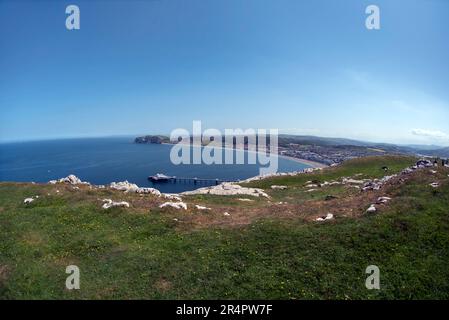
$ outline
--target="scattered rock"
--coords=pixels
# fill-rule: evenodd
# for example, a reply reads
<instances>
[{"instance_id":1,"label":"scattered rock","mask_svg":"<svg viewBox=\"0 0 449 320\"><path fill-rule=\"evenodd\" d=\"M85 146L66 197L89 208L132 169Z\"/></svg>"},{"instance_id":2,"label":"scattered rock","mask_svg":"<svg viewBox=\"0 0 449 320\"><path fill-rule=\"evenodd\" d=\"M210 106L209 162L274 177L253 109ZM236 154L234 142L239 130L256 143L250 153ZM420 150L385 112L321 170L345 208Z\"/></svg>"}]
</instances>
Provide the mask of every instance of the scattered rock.
<instances>
[{"instance_id":1,"label":"scattered rock","mask_svg":"<svg viewBox=\"0 0 449 320\"><path fill-rule=\"evenodd\" d=\"M36 199L30 198L25 198L23 202L24 204L28 204L34 201Z\"/></svg>"},{"instance_id":2,"label":"scattered rock","mask_svg":"<svg viewBox=\"0 0 449 320\"><path fill-rule=\"evenodd\" d=\"M424 168L433 167L433 163L430 161L426 159L422 159L416 162L417 169L418 168Z\"/></svg>"},{"instance_id":3,"label":"scattered rock","mask_svg":"<svg viewBox=\"0 0 449 320\"><path fill-rule=\"evenodd\" d=\"M328 213L325 217L320 217L315 220L318 221L323 221L330 220L334 218L334 215L332 213Z\"/></svg>"},{"instance_id":4,"label":"scattered rock","mask_svg":"<svg viewBox=\"0 0 449 320\"><path fill-rule=\"evenodd\" d=\"M283 190L287 189L287 186L279 185L273 185L272 184L271 189L278 189Z\"/></svg>"},{"instance_id":5,"label":"scattered rock","mask_svg":"<svg viewBox=\"0 0 449 320\"><path fill-rule=\"evenodd\" d=\"M110 199L103 199L104 204L102 206L103 209L108 209L114 207L124 207L129 208L129 203L124 201L119 202L115 202Z\"/></svg>"},{"instance_id":6,"label":"scattered rock","mask_svg":"<svg viewBox=\"0 0 449 320\"><path fill-rule=\"evenodd\" d=\"M377 203L380 204L384 204L388 202L388 201L392 199L390 197L382 196L384 197L380 197L377 199Z\"/></svg>"},{"instance_id":7,"label":"scattered rock","mask_svg":"<svg viewBox=\"0 0 449 320\"><path fill-rule=\"evenodd\" d=\"M343 178L342 183L345 184L354 184L361 185L365 184L365 181L363 180L357 180L353 179Z\"/></svg>"},{"instance_id":8,"label":"scattered rock","mask_svg":"<svg viewBox=\"0 0 449 320\"><path fill-rule=\"evenodd\" d=\"M433 182L435 183L431 183L430 186L434 188L435 188L439 187L439 183L437 182Z\"/></svg>"},{"instance_id":9,"label":"scattered rock","mask_svg":"<svg viewBox=\"0 0 449 320\"><path fill-rule=\"evenodd\" d=\"M182 202L182 198L177 194L162 194L163 197L170 200L173 200Z\"/></svg>"},{"instance_id":10,"label":"scattered rock","mask_svg":"<svg viewBox=\"0 0 449 320\"><path fill-rule=\"evenodd\" d=\"M195 205L196 209L201 210L210 210L212 209L204 206L199 205Z\"/></svg>"},{"instance_id":11,"label":"scattered rock","mask_svg":"<svg viewBox=\"0 0 449 320\"><path fill-rule=\"evenodd\" d=\"M373 213L377 211L377 210L374 204L370 204L372 205L365 211L368 213Z\"/></svg>"},{"instance_id":12,"label":"scattered rock","mask_svg":"<svg viewBox=\"0 0 449 320\"><path fill-rule=\"evenodd\" d=\"M253 202L254 200L253 199L241 198L236 199L243 202Z\"/></svg>"},{"instance_id":13,"label":"scattered rock","mask_svg":"<svg viewBox=\"0 0 449 320\"><path fill-rule=\"evenodd\" d=\"M231 215L227 212L224 212L223 215L225 216L229 216Z\"/></svg>"},{"instance_id":14,"label":"scattered rock","mask_svg":"<svg viewBox=\"0 0 449 320\"><path fill-rule=\"evenodd\" d=\"M182 209L187 210L187 204L183 202L166 202L162 204L158 207L161 208L168 207L172 207L176 209Z\"/></svg>"},{"instance_id":15,"label":"scattered rock","mask_svg":"<svg viewBox=\"0 0 449 320\"><path fill-rule=\"evenodd\" d=\"M383 185L390 180L396 177L397 177L396 173L395 175L386 176L379 180L379 179L370 180L363 185L362 191L376 190L380 190Z\"/></svg>"},{"instance_id":16,"label":"scattered rock","mask_svg":"<svg viewBox=\"0 0 449 320\"><path fill-rule=\"evenodd\" d=\"M136 189L136 193L141 194L151 194L159 197L161 196L161 192L158 190L154 188L148 188L140 187Z\"/></svg>"},{"instance_id":17,"label":"scattered rock","mask_svg":"<svg viewBox=\"0 0 449 320\"><path fill-rule=\"evenodd\" d=\"M326 195L325 200L325 201L334 200L332 199L336 199L339 197L331 195Z\"/></svg>"},{"instance_id":18,"label":"scattered rock","mask_svg":"<svg viewBox=\"0 0 449 320\"><path fill-rule=\"evenodd\" d=\"M436 174L438 172L434 170L430 170L430 171L432 174Z\"/></svg>"}]
</instances>

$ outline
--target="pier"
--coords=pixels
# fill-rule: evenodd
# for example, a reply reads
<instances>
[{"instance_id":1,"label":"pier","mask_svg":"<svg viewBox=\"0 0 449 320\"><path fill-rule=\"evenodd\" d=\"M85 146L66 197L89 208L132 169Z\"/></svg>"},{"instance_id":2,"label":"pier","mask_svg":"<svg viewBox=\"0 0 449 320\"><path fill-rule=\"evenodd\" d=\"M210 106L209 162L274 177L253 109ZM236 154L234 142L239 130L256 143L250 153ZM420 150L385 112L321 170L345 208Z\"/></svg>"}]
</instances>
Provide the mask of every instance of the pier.
<instances>
[{"instance_id":1,"label":"pier","mask_svg":"<svg viewBox=\"0 0 449 320\"><path fill-rule=\"evenodd\" d=\"M160 174L155 176L149 176L148 179L155 183L169 182L174 183L183 183L204 184L213 184L217 185L224 182L232 182L232 180L213 179L201 178L193 177L195 178L188 177L166 176L165 176L161 178Z\"/></svg>"}]
</instances>

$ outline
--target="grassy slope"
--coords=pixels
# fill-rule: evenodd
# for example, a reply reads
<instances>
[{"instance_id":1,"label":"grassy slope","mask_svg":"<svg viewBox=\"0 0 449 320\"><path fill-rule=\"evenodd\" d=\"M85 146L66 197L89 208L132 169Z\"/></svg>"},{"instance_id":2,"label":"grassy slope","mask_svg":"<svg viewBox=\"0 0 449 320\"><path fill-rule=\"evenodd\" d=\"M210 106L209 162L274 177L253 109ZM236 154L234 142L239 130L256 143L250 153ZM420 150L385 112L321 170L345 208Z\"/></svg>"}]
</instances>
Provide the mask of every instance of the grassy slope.
<instances>
[{"instance_id":1,"label":"grassy slope","mask_svg":"<svg viewBox=\"0 0 449 320\"><path fill-rule=\"evenodd\" d=\"M417 176L398 188L395 200L390 207L381 214L361 217L356 219L340 218L331 223L306 223L301 219L284 219L266 218L242 227L234 227L181 229L167 212L156 210L144 213L129 209L101 210L97 204L64 195L43 197L28 207L21 203L26 196L54 192L55 186L0 184L0 298L61 298L65 299L82 298L277 298L285 299L324 298L352 299L363 298L449 298L449 184L447 178L440 188L432 189ZM256 183L260 187L276 184L300 185L309 180L334 178L362 173L366 176L382 176L379 166L387 164L392 168L399 169L409 164L410 159L398 158L361 159L311 176L287 177ZM65 289L65 266L75 264L81 268L81 290L69 291ZM371 291L365 288L365 268L373 263L381 269L381 290ZM447 177L447 171L438 173L442 177Z\"/></svg>"}]
</instances>

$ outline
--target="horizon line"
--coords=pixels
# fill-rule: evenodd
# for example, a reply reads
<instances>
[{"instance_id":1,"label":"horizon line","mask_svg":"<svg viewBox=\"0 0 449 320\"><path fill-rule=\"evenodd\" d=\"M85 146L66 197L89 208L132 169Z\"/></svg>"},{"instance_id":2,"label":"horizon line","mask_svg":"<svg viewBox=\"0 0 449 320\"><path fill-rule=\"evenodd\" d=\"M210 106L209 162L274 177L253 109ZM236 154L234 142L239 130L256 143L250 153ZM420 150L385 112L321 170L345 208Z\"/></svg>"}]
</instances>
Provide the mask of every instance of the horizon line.
<instances>
[{"instance_id":1,"label":"horizon line","mask_svg":"<svg viewBox=\"0 0 449 320\"><path fill-rule=\"evenodd\" d=\"M20 143L35 142L53 141L66 140L85 139L89 139L129 137L152 136L165 136L170 137L170 134L153 133L155 134L139 134L127 133L125 134L92 135L65 136L53 137L27 138L25 139L12 139L0 140L0 144ZM449 147L449 143L445 144L431 143L404 143L382 142L378 140L368 140L353 138L334 136L317 135L303 134L283 133L279 133L279 136L310 137L316 138L333 139L339 139L352 140L356 142L379 144L393 145L400 146L433 146L439 148L444 148Z\"/></svg>"}]
</instances>

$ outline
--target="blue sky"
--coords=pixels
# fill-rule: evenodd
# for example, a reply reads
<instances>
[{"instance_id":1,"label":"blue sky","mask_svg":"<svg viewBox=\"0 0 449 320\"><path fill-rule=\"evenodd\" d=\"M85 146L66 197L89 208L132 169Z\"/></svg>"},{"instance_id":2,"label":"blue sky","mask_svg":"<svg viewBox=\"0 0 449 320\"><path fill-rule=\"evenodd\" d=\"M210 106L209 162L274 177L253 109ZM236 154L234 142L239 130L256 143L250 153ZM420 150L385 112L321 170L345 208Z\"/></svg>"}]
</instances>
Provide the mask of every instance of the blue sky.
<instances>
[{"instance_id":1,"label":"blue sky","mask_svg":"<svg viewBox=\"0 0 449 320\"><path fill-rule=\"evenodd\" d=\"M347 0L343 1L255 0L55 1L0 1L0 141L53 138L155 133L168 133L178 127L191 129L193 120L202 120L204 128L276 128L285 133L355 138L372 141L449 145L449 0L380 1ZM81 12L81 29L70 31L65 28L65 7L70 4L78 5ZM365 29L365 8L371 4L379 5L381 15L381 30Z\"/></svg>"}]
</instances>

